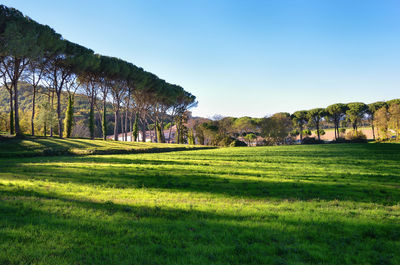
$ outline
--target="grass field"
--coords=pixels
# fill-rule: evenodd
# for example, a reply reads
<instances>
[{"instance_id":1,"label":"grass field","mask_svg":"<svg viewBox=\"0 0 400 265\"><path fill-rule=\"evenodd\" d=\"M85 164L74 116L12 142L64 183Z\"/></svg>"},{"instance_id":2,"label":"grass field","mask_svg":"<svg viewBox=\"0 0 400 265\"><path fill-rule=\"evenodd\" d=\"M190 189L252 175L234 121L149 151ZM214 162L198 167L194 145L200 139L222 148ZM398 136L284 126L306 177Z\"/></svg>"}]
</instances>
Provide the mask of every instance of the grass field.
<instances>
[{"instance_id":1,"label":"grass field","mask_svg":"<svg viewBox=\"0 0 400 265\"><path fill-rule=\"evenodd\" d=\"M400 264L400 144L339 144L333 145L228 148L149 154L139 154L0 158L0 264Z\"/></svg>"}]
</instances>

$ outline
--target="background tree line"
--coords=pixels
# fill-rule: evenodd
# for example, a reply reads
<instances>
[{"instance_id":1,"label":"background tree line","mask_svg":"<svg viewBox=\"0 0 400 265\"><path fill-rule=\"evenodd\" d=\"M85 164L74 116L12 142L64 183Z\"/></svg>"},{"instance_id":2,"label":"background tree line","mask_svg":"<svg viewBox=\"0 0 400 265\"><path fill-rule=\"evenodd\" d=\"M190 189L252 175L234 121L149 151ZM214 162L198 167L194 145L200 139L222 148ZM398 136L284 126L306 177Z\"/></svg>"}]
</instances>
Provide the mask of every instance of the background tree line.
<instances>
[{"instance_id":1,"label":"background tree line","mask_svg":"<svg viewBox=\"0 0 400 265\"><path fill-rule=\"evenodd\" d=\"M118 140L118 133L124 133L126 140L128 132L133 130L136 136L131 140L137 140L138 131L146 132L149 122L156 124L155 129L158 143L165 140L161 132L167 120L172 120L179 124L186 110L196 105L195 97L178 85L170 84L155 75L121 59L96 54L89 49L64 39L50 27L39 24L15 9L0 5L0 78L3 89L8 93L8 122L6 126L10 134L22 136L24 132L21 123L20 100L21 84L29 84L31 89L25 91L23 100L30 99L30 135L36 135L35 130L39 122L43 135L56 135L61 138L70 137L73 130L74 123L76 95L85 95L88 105L88 126L90 138L94 139L96 135L96 122L101 124L101 138L106 139L109 124L107 113L113 112L114 139ZM0 119L6 120L2 111Z\"/></svg>"},{"instance_id":2,"label":"background tree line","mask_svg":"<svg viewBox=\"0 0 400 265\"><path fill-rule=\"evenodd\" d=\"M197 118L187 122L188 130L194 132L195 141L201 144L205 144L218 146L257 145L276 145L293 143L297 139L301 142L321 142L321 136L325 134L327 129L333 129L335 141L350 140L366 140L366 136L361 132L360 128L370 127L372 133L373 139L381 140L385 140L393 138L399 140L400 124L400 99L395 99L386 102L382 101L369 104L358 102L343 104L341 103L333 104L325 108L316 108L309 110L303 110L292 113L278 113L262 118L258 118L244 117L240 118L226 117L216 117L212 119ZM313 133L316 137L310 137Z\"/></svg>"}]
</instances>

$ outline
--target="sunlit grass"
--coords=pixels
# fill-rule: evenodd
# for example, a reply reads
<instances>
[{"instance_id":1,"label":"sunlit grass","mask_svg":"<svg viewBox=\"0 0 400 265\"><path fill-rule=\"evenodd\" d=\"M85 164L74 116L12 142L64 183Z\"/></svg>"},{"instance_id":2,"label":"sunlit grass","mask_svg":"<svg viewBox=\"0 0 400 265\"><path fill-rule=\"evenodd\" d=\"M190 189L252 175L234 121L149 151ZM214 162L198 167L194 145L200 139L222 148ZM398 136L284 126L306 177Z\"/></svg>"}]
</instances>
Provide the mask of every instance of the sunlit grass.
<instances>
[{"instance_id":1,"label":"sunlit grass","mask_svg":"<svg viewBox=\"0 0 400 265\"><path fill-rule=\"evenodd\" d=\"M254 264L400 264L400 144L367 144L351 145L336 145L236 148L148 154L6 158L0 159L0 264Z\"/></svg>"}]
</instances>

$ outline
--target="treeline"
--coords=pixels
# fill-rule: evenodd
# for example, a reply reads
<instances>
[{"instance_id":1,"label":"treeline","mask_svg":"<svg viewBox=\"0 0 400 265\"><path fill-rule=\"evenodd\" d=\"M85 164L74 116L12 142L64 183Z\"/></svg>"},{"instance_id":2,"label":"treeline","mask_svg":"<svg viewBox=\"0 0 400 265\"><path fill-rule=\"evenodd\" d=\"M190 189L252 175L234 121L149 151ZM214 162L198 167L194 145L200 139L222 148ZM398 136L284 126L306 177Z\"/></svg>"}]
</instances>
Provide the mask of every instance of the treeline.
<instances>
[{"instance_id":1,"label":"treeline","mask_svg":"<svg viewBox=\"0 0 400 265\"><path fill-rule=\"evenodd\" d=\"M362 126L367 126L371 127L373 138L379 140L385 140L392 138L399 140L400 124L400 99L396 99L385 102L381 101L369 104L358 102L343 104L339 103L331 105L325 108L317 108L309 110L297 111L293 113L277 113L267 117L261 118L241 117L243 118L223 117L214 120L198 119L188 123L189 131L194 131L197 143L222 146L253 145L267 145L286 144L293 143L298 137L301 142L321 142L321 135L325 134L325 129L334 129L335 141L348 140L366 140L366 136L358 129ZM312 133L316 134L316 139L311 137ZM347 127L353 128L346 132Z\"/></svg>"},{"instance_id":2,"label":"treeline","mask_svg":"<svg viewBox=\"0 0 400 265\"><path fill-rule=\"evenodd\" d=\"M145 132L150 121L154 122L158 137L157 142L165 142L162 132L166 117L175 119L176 124L180 122L185 112L196 104L195 97L178 85L170 84L154 75L133 64L117 58L96 54L92 50L64 39L50 27L39 24L15 9L0 5L0 76L3 86L9 94L9 134L24 135L20 125L19 98L19 84L23 81L29 83L32 87L31 100L31 134L35 136L35 122L40 122L44 129L44 135L57 135L61 138L70 137L74 123L74 102L76 93L85 94L89 105L89 118L88 125L91 139L95 138L95 112L101 117L102 137L106 140L107 130L107 108L111 102L114 115L114 139L118 141L118 132L125 133L125 140L129 131L133 130L133 140L137 140L139 129ZM66 111L62 112L62 96L66 92L68 96ZM46 104L37 105L38 92L47 98Z\"/></svg>"}]
</instances>

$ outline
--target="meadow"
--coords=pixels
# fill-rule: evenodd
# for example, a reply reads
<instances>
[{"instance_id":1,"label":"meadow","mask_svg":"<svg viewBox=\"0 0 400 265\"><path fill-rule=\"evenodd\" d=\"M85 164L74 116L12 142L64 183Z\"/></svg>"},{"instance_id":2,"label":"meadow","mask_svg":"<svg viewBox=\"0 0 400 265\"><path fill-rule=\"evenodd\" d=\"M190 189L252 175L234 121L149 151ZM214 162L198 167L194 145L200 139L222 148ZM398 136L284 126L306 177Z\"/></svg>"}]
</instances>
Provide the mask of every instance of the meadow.
<instances>
[{"instance_id":1,"label":"meadow","mask_svg":"<svg viewBox=\"0 0 400 265\"><path fill-rule=\"evenodd\" d=\"M0 157L0 264L389 264L400 264L400 144L338 144L265 147L246 147L180 151L162 153L29 157L5 156Z\"/></svg>"}]
</instances>

